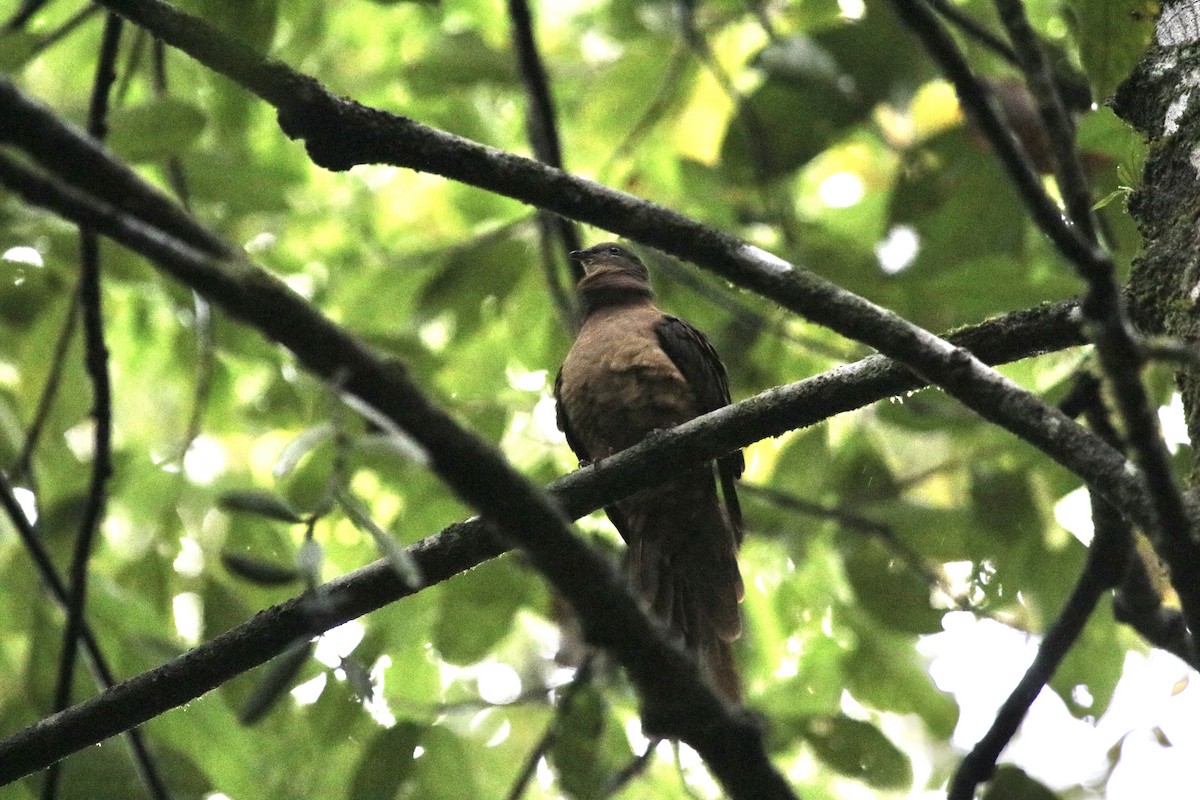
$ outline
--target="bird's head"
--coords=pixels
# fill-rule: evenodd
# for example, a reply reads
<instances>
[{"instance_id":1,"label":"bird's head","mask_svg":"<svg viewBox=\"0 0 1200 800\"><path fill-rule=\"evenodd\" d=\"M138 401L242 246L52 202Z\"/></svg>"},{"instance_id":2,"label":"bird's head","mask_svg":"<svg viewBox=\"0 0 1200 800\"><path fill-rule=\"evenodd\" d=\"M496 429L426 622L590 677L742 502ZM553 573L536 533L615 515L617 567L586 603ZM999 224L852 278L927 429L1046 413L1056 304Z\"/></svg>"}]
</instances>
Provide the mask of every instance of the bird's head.
<instances>
[{"instance_id":1,"label":"bird's head","mask_svg":"<svg viewBox=\"0 0 1200 800\"><path fill-rule=\"evenodd\" d=\"M585 274L576 287L583 302L585 315L599 308L624 305L652 300L654 295L649 282L649 274L644 264L632 251L618 244L605 242L586 249L570 252L570 258L582 266Z\"/></svg>"},{"instance_id":2,"label":"bird's head","mask_svg":"<svg viewBox=\"0 0 1200 800\"><path fill-rule=\"evenodd\" d=\"M602 274L627 275L645 283L649 282L648 271L637 255L624 246L610 242L605 242L586 249L570 252L570 258L582 266L585 274L585 280Z\"/></svg>"}]
</instances>

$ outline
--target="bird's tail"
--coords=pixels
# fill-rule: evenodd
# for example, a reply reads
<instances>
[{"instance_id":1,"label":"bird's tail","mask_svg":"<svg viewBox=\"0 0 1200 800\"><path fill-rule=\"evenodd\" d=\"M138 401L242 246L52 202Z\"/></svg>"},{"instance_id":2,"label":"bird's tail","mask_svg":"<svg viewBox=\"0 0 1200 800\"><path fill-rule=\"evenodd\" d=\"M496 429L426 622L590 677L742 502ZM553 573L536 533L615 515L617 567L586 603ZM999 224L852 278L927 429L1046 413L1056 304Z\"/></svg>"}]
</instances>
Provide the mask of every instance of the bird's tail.
<instances>
[{"instance_id":1,"label":"bird's tail","mask_svg":"<svg viewBox=\"0 0 1200 800\"><path fill-rule=\"evenodd\" d=\"M736 558L737 538L732 525L721 508L713 485L680 486L678 481L662 491L651 491L631 499L622 509L630 529L630 575L636 589L651 610L680 635L697 656L711 684L732 702L741 702L741 688L730 645L741 633L741 619L738 605L745 593Z\"/></svg>"}]
</instances>

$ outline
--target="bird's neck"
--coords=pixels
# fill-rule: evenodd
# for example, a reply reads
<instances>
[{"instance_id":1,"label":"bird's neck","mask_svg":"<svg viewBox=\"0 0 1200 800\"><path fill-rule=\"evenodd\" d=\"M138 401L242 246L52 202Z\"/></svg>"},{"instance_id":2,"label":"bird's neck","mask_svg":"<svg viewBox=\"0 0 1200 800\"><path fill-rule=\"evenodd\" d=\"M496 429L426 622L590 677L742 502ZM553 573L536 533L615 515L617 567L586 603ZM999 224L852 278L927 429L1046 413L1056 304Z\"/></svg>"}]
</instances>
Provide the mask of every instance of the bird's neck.
<instances>
[{"instance_id":1,"label":"bird's neck","mask_svg":"<svg viewBox=\"0 0 1200 800\"><path fill-rule=\"evenodd\" d=\"M579 283L578 290L582 303L585 317L600 309L653 303L655 295L650 286L644 281L633 276L621 274L601 273L586 277Z\"/></svg>"}]
</instances>

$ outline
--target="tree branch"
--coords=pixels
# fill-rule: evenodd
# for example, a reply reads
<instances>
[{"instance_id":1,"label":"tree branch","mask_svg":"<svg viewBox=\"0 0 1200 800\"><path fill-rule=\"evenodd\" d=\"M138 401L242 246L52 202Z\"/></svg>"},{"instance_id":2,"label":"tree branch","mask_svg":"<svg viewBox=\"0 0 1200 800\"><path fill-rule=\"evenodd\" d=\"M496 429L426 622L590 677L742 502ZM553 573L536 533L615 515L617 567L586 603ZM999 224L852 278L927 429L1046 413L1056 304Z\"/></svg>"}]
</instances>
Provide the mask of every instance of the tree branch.
<instances>
[{"instance_id":1,"label":"tree branch","mask_svg":"<svg viewBox=\"0 0 1200 800\"><path fill-rule=\"evenodd\" d=\"M726 705L702 679L696 662L641 610L621 575L595 550L570 533L560 506L513 469L496 449L460 427L448 414L428 401L398 362L385 360L313 308L276 277L244 261L217 260L146 225L110 205L94 201L70 187L8 159L0 157L0 180L33 203L46 203L150 257L164 271L205 295L215 305L289 348L308 370L328 380L338 380L343 389L397 424L423 448L433 471L468 503L479 510L525 550L532 564L572 603L589 642L609 650L625 668L643 700L643 722L647 732L685 741L701 755L732 797L786 798L795 796L769 760L756 721ZM34 754L15 745L23 761ZM0 755L1 763L19 760Z\"/></svg>"},{"instance_id":2,"label":"tree branch","mask_svg":"<svg viewBox=\"0 0 1200 800\"><path fill-rule=\"evenodd\" d=\"M320 619L303 612L295 601L270 610L159 669L143 675L0 744L0 780L10 780L194 698L234 676L268 660L300 636L313 635L409 594L387 562L379 562L327 586ZM779 433L920 385L910 372L878 355L810 380L777 389L663 433L604 462L556 481L550 488L571 516L578 516L663 477L682 463L701 463L763 437ZM1012 358L1079 342L1068 304L1058 304L978 326L953 337L963 344L976 344L987 358ZM428 583L435 583L502 552L505 548L478 520L454 526L410 549ZM195 264L178 275L213 296L240 295L235 288L221 286L228 281L248 280L269 283L267 275L252 279L245 264L230 278L219 272L204 278ZM0 180L31 200L64 205L67 199L50 197L50 188L18 182L22 169L0 158ZM134 222L109 209L107 231L118 238L136 243ZM287 318L268 297L255 296L239 304L278 320ZM344 340L344 336L310 335L303 324L285 323L286 330L310 343ZM159 232L151 243L171 254L169 243ZM1122 473L1126 492L1137 492L1136 480ZM351 352L340 361L347 364L359 358ZM1100 452L1097 458L1120 458Z\"/></svg>"},{"instance_id":3,"label":"tree branch","mask_svg":"<svg viewBox=\"0 0 1200 800\"><path fill-rule=\"evenodd\" d=\"M991 89L975 76L962 53L923 0L890 0L900 18L911 28L954 87L963 109L992 146L1036 224L1064 255L1075 263L1088 263L1104 258L1103 253L1077 229L1066 221L1054 200L1044 190L1039 174L1016 134L1006 122L1003 112Z\"/></svg>"},{"instance_id":4,"label":"tree branch","mask_svg":"<svg viewBox=\"0 0 1200 800\"><path fill-rule=\"evenodd\" d=\"M1015 433L1097 487L1121 487L1124 468L1085 457L1092 448L1089 435L1074 422L958 348L873 303L725 233L707 227L683 215L542 165L328 93L314 80L276 62L269 62L247 47L159 0L105 0L105 5L152 29L155 34L251 89L278 107L281 125L290 136L304 139L313 161L332 169L345 169L358 163L380 162L433 172L595 224L688 260L713 271L847 337L859 340L902 362L988 420ZM1124 497L1107 496L1118 508L1127 509L1142 502L1141 491ZM1152 524L1147 507L1140 508L1137 524Z\"/></svg>"},{"instance_id":5,"label":"tree branch","mask_svg":"<svg viewBox=\"0 0 1200 800\"><path fill-rule=\"evenodd\" d=\"M41 540L17 499L7 478L0 471L0 503L31 557L39 576L57 605L65 611L68 603L68 591ZM139 777L151 797L162 800L170 797L156 763L147 746L140 730L134 726L124 730ZM116 678L90 627L85 619L78 631L82 647L97 684L104 689L109 689L116 685Z\"/></svg>"},{"instance_id":6,"label":"tree branch","mask_svg":"<svg viewBox=\"0 0 1200 800\"><path fill-rule=\"evenodd\" d=\"M563 169L563 161L554 105L545 68L538 49L533 20L527 0L508 0L507 7L512 27L519 73L525 88L526 100L525 114L527 134L536 159L550 166ZM561 283L551 242L556 236L559 241L573 284L583 277L582 269L566 255L582 246L577 226L568 219L539 210L537 217L542 246L543 268L548 281L551 296L570 330L578 330L580 320L573 296Z\"/></svg>"},{"instance_id":7,"label":"tree branch","mask_svg":"<svg viewBox=\"0 0 1200 800\"><path fill-rule=\"evenodd\" d=\"M1084 568L1058 617L1046 632L1033 663L1002 705L991 727L959 765L950 783L947 800L974 800L976 785L992 777L997 760L1026 717L1031 706L1078 638L1103 595L1121 583L1131 554L1132 531L1127 521L1093 491L1091 497L1093 522L1095 531ZM1080 400L1089 423L1098 434L1115 445L1115 431L1109 422L1101 398L1099 381L1085 373L1071 398Z\"/></svg>"},{"instance_id":8,"label":"tree branch","mask_svg":"<svg viewBox=\"0 0 1200 800\"><path fill-rule=\"evenodd\" d=\"M1145 358L1141 344L1130 327L1115 276L1115 267L1109 254L1099 247L1090 194L1074 145L1074 127L1065 109L1044 56L1019 0L994 0L1010 36L1045 125L1056 174L1070 218L1093 246L1097 258L1071 261L1089 288L1081 308L1089 324L1087 332L1096 344L1100 363L1111 386L1135 461L1146 477L1157 523L1148 529L1157 552L1170 567L1171 579L1179 595L1187 629L1194 632L1200 625L1200 546L1194 536L1194 525L1187 513L1155 412L1140 377Z\"/></svg>"},{"instance_id":9,"label":"tree branch","mask_svg":"<svg viewBox=\"0 0 1200 800\"><path fill-rule=\"evenodd\" d=\"M66 616L54 700L54 712L60 712L70 705L86 605L89 565L94 542L105 512L108 480L112 472L112 414L111 389L101 299L99 234L90 226L80 223L81 272L77 305L83 319L85 368L92 386L92 415L94 423L94 439L90 481L82 517L75 541L70 566L70 584L65 608ZM109 94L115 78L115 64L124 22L118 15L110 13L106 17L88 113L88 132L98 142L106 136ZM164 797L165 790L152 763L135 764L152 797ZM61 765L56 763L47 771L41 793L42 800L53 800L57 797L61 778ZM146 752L134 748L135 761L145 756Z\"/></svg>"}]
</instances>

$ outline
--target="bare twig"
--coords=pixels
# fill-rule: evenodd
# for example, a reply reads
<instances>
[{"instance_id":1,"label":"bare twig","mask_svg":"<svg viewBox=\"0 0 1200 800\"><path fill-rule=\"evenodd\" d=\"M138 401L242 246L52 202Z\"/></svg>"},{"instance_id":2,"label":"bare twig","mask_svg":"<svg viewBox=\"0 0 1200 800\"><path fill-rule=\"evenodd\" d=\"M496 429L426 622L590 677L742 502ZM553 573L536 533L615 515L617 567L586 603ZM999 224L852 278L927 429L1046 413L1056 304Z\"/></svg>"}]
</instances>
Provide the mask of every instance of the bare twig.
<instances>
[{"instance_id":1,"label":"bare twig","mask_svg":"<svg viewBox=\"0 0 1200 800\"><path fill-rule=\"evenodd\" d=\"M1027 85L1036 103L1046 134L1058 184L1071 221L1078 226L1083 237L1095 244L1098 240L1091 194L1075 145L1075 126L1061 96L1049 62L1039 45L1037 35L1025 15L1021 0L995 0L995 5L1013 43L1018 62L1025 76Z\"/></svg>"},{"instance_id":2,"label":"bare twig","mask_svg":"<svg viewBox=\"0 0 1200 800\"><path fill-rule=\"evenodd\" d=\"M1008 124L991 89L974 74L957 45L922 0L889 0L902 20L911 28L954 86L963 109L992 146L1036 224L1050 239L1060 251L1075 263L1087 263L1104 259L1104 254L1088 239L1064 219L1057 205L1044 189L1039 175L1018 137Z\"/></svg>"},{"instance_id":3,"label":"bare twig","mask_svg":"<svg viewBox=\"0 0 1200 800\"><path fill-rule=\"evenodd\" d=\"M1080 204L1087 206L1082 219L1066 220L1041 187L1027 156L999 114L989 91L970 69L955 44L921 0L892 0L893 6L919 37L953 84L965 109L993 146L1038 224L1087 283L1088 291L1082 306L1089 337L1095 342L1101 366L1110 383L1136 465L1141 472L1152 503L1152 516L1145 522L1157 552L1170 567L1172 583L1179 594L1187 628L1194 631L1200 623L1200 549L1171 468L1170 458L1140 377L1144 357L1127 322L1110 255L1099 246L1083 179L1072 177L1078 161L1073 153L1055 153L1060 167L1068 177L1071 209ZM1052 85L1047 89L1046 66L1026 21L1023 25L1023 10L1016 0L999 0L1021 61L1034 74L1031 86L1048 94L1038 104L1047 104L1052 134L1063 136L1065 112ZM1071 139L1051 145L1057 151L1072 147Z\"/></svg>"},{"instance_id":4,"label":"bare twig","mask_svg":"<svg viewBox=\"0 0 1200 800\"><path fill-rule=\"evenodd\" d=\"M1074 144L1074 126L1058 92L1048 64L1019 0L994 0L1012 40L1047 131L1058 180L1070 217L1094 248L1097 258L1071 261L1089 289L1081 307L1089 325L1084 329L1095 342L1100 363L1110 384L1134 460L1143 473L1153 501L1157 524L1148 529L1156 550L1170 567L1172 583L1179 594L1187 630L1196 631L1200 625L1200 546L1195 539L1193 521L1188 517L1157 418L1140 377L1145 354L1129 323L1116 280L1115 267L1110 256L1100 249L1090 193Z\"/></svg>"},{"instance_id":5,"label":"bare twig","mask_svg":"<svg viewBox=\"0 0 1200 800\"><path fill-rule=\"evenodd\" d=\"M92 385L92 415L94 423L94 439L90 484L72 555L65 630L54 699L54 712L62 711L70 705L75 670L85 611L90 555L106 506L106 485L112 471L112 419L111 390L101 302L99 235L91 226L80 223L81 275L79 286L79 306L83 322L85 367ZM123 23L118 15L110 13L106 18L88 116L88 132L100 142L106 135L109 93L116 77L115 66ZM61 761L47 771L41 794L42 800L52 800L57 796L61 773Z\"/></svg>"},{"instance_id":6,"label":"bare twig","mask_svg":"<svg viewBox=\"0 0 1200 800\"><path fill-rule=\"evenodd\" d=\"M93 3L80 9L56 29L41 37L29 52L31 56L41 54L63 40L83 24L102 10L100 6Z\"/></svg>"},{"instance_id":7,"label":"bare twig","mask_svg":"<svg viewBox=\"0 0 1200 800\"><path fill-rule=\"evenodd\" d=\"M1128 523L1099 497L1094 494L1092 514L1096 530L1085 567L1059 616L1047 631L1033 663L1001 707L991 728L964 759L950 782L948 800L973 800L977 784L990 778L1000 754L1015 734L1033 702L1052 676L1078 638L1101 597L1120 582L1130 550L1130 532Z\"/></svg>"},{"instance_id":8,"label":"bare twig","mask_svg":"<svg viewBox=\"0 0 1200 800\"><path fill-rule=\"evenodd\" d=\"M696 662L641 610L621 575L596 551L569 532L560 507L511 468L496 449L465 431L449 415L429 402L397 362L384 360L343 329L328 320L274 276L246 262L219 261L132 218L9 159L0 157L0 182L19 189L26 200L48 202L52 196L81 221L102 228L120 242L135 245L167 273L196 289L235 318L249 322L269 337L287 345L308 370L328 380L345 375L344 390L392 420L424 449L433 471L523 547L532 564L572 603L589 641L610 651L628 672L643 701L643 724L650 733L680 739L695 748L734 797L782 798L795 796L768 759L757 724L746 714L732 710L703 682ZM28 764L52 753L20 736L8 742L22 751L20 759L0 755L0 776L8 762Z\"/></svg>"},{"instance_id":9,"label":"bare twig","mask_svg":"<svg viewBox=\"0 0 1200 800\"><path fill-rule=\"evenodd\" d=\"M650 764L661 739L651 739L647 744L645 751L639 756L633 759L621 770L611 778L604 788L602 797L614 797L627 785L646 770Z\"/></svg>"},{"instance_id":10,"label":"bare twig","mask_svg":"<svg viewBox=\"0 0 1200 800\"><path fill-rule=\"evenodd\" d=\"M616 164L630 155L653 129L671 105L674 93L689 62L687 49L678 45L672 51L657 88L640 115L598 171L601 180L605 180L610 171Z\"/></svg>"},{"instance_id":11,"label":"bare twig","mask_svg":"<svg viewBox=\"0 0 1200 800\"><path fill-rule=\"evenodd\" d=\"M526 93L526 127L535 157L546 164L562 170L563 162L554 104L546 71L537 44L532 15L527 0L508 0L507 5L512 27L519 71ZM551 295L569 330L578 330L581 317L570 292L563 286L557 264L565 263L573 284L583 277L582 268L566 255L570 252L580 249L582 245L578 229L572 221L539 209L538 226L542 241L541 256ZM550 240L553 235L561 246L561 260L554 258Z\"/></svg>"},{"instance_id":12,"label":"bare twig","mask_svg":"<svg viewBox=\"0 0 1200 800\"><path fill-rule=\"evenodd\" d=\"M1132 533L1129 523L1097 494L1092 492L1092 515L1095 531L1085 566L1059 616L1047 631L1034 660L1016 687L1002 705L990 729L960 764L949 785L948 800L973 800L977 784L991 778L1000 754L1016 733L1034 701L1075 643L1102 596L1122 582L1131 551ZM1086 373L1081 376L1078 388L1084 397L1085 412L1090 424L1107 438L1115 435L1101 400L1098 381Z\"/></svg>"},{"instance_id":13,"label":"bare twig","mask_svg":"<svg viewBox=\"0 0 1200 800\"><path fill-rule=\"evenodd\" d=\"M20 453L14 462L10 473L12 480L18 481L27 476L32 476L31 463L60 386L66 362L66 356L78 321L79 287L77 283L68 304L67 313L57 339L47 375L35 412L25 436Z\"/></svg>"},{"instance_id":14,"label":"bare twig","mask_svg":"<svg viewBox=\"0 0 1200 800\"><path fill-rule=\"evenodd\" d=\"M68 592L42 541L20 505L7 478L0 472L0 503L30 556L41 579L57 605L65 611L68 603ZM139 728L131 727L122 731L131 749L133 760L141 781L146 788L148 795L157 800L169 800L170 796ZM98 685L106 690L116 685L116 679L89 625L84 619L80 632L81 643L89 666Z\"/></svg>"},{"instance_id":15,"label":"bare twig","mask_svg":"<svg viewBox=\"0 0 1200 800\"><path fill-rule=\"evenodd\" d=\"M1016 54L1006 42L949 0L927 0L928 4L941 15L958 28L965 34L1015 66L1018 62Z\"/></svg>"},{"instance_id":16,"label":"bare twig","mask_svg":"<svg viewBox=\"0 0 1200 800\"><path fill-rule=\"evenodd\" d=\"M539 740L528 754L507 796L507 800L520 800L523 796L536 772L537 765L553 746L559 732L562 718L568 712L577 692L591 682L595 657L594 652L587 655L577 669L571 681L563 690L555 713Z\"/></svg>"}]
</instances>

